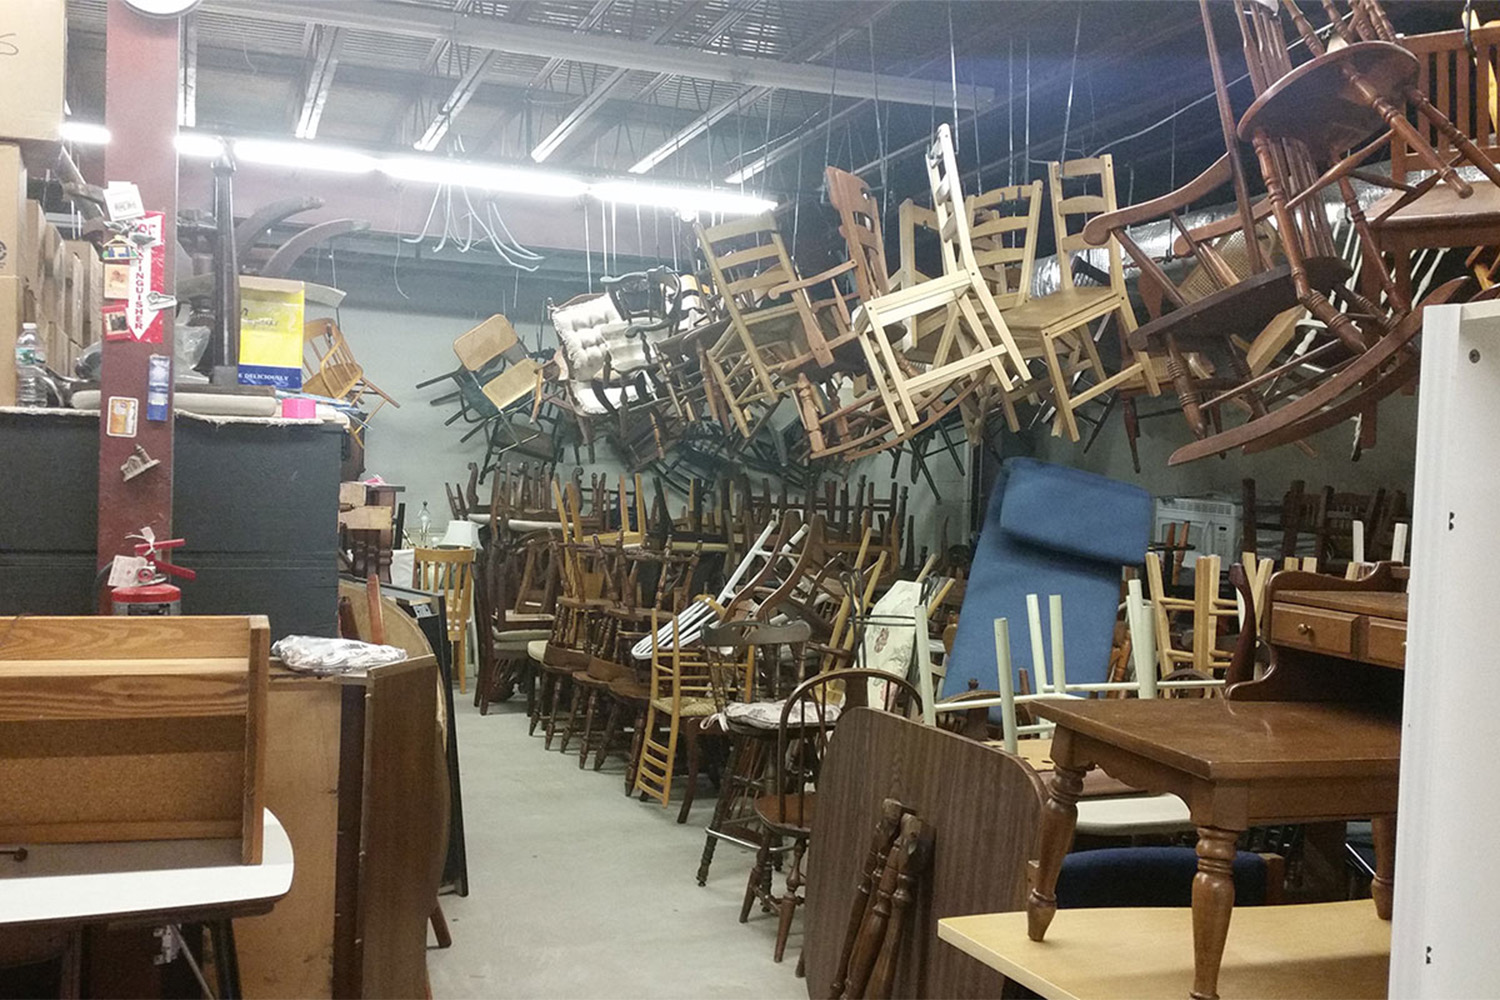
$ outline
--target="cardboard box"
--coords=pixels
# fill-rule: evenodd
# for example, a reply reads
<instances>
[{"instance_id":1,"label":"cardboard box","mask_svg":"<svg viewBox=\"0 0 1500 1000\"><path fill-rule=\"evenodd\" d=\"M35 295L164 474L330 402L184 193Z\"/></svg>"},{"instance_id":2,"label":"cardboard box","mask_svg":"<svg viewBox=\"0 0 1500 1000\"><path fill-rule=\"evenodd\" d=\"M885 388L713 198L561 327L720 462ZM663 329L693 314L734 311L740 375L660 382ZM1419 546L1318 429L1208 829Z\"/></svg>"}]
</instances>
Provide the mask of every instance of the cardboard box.
<instances>
[{"instance_id":1,"label":"cardboard box","mask_svg":"<svg viewBox=\"0 0 1500 1000\"><path fill-rule=\"evenodd\" d=\"M64 115L66 35L66 0L5 0L0 5L0 139L57 141Z\"/></svg>"},{"instance_id":2,"label":"cardboard box","mask_svg":"<svg viewBox=\"0 0 1500 1000\"><path fill-rule=\"evenodd\" d=\"M17 274L34 284L39 284L44 276L43 251L48 225L41 204L35 201L27 201L25 210L26 222L26 233L23 245L22 255L18 263Z\"/></svg>"},{"instance_id":3,"label":"cardboard box","mask_svg":"<svg viewBox=\"0 0 1500 1000\"><path fill-rule=\"evenodd\" d=\"M27 240L28 221L26 196L27 176L19 147L11 144L0 144L0 276L12 277L21 274Z\"/></svg>"},{"instance_id":4,"label":"cardboard box","mask_svg":"<svg viewBox=\"0 0 1500 1000\"><path fill-rule=\"evenodd\" d=\"M101 303L96 300L95 280L102 266L94 246L87 241L72 240L64 242L69 272L69 300L65 314L69 339L82 348L92 343L97 324L96 316Z\"/></svg>"},{"instance_id":5,"label":"cardboard box","mask_svg":"<svg viewBox=\"0 0 1500 1000\"><path fill-rule=\"evenodd\" d=\"M0 371L0 406L16 406L16 382L14 374L15 341L20 332L24 311L24 292L22 279L11 276L0 276L0 358L7 362Z\"/></svg>"}]
</instances>

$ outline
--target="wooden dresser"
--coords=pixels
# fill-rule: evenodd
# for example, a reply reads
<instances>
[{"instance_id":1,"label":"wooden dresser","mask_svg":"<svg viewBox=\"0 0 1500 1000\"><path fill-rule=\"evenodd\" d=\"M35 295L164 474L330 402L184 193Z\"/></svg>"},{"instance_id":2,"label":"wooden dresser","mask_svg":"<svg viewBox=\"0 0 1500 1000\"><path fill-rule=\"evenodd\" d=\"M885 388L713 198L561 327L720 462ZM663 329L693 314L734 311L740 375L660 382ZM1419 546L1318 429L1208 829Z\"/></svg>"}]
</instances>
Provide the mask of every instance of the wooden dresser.
<instances>
[{"instance_id":1,"label":"wooden dresser","mask_svg":"<svg viewBox=\"0 0 1500 1000\"><path fill-rule=\"evenodd\" d=\"M1270 610L1269 639L1272 644L1397 669L1404 669L1406 638L1407 594L1403 592L1287 590L1278 592Z\"/></svg>"}]
</instances>

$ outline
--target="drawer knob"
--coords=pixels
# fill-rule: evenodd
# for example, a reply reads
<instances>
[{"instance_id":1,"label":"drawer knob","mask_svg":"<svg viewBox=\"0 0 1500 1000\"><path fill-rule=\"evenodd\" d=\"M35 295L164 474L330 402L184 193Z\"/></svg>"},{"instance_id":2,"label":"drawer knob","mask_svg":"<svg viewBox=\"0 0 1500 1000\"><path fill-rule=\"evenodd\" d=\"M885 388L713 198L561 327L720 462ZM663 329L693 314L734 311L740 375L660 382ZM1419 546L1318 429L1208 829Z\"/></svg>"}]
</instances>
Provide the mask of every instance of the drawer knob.
<instances>
[{"instance_id":1,"label":"drawer knob","mask_svg":"<svg viewBox=\"0 0 1500 1000\"><path fill-rule=\"evenodd\" d=\"M1312 630L1310 625L1304 622L1297 624L1296 629L1297 633L1303 635L1309 634Z\"/></svg>"}]
</instances>

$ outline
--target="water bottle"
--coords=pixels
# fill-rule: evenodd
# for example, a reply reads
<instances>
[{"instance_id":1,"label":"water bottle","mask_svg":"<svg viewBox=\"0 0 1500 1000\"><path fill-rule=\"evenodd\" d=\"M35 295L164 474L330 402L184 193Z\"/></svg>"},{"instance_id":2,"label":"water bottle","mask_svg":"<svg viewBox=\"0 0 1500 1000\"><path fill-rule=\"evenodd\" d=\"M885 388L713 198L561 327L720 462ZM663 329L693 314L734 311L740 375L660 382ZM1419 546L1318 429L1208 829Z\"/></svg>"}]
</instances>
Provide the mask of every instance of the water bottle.
<instances>
[{"instance_id":1,"label":"water bottle","mask_svg":"<svg viewBox=\"0 0 1500 1000\"><path fill-rule=\"evenodd\" d=\"M418 531L418 546L425 547L429 544L432 520L428 509L428 505L425 500L417 517Z\"/></svg>"},{"instance_id":2,"label":"water bottle","mask_svg":"<svg viewBox=\"0 0 1500 1000\"><path fill-rule=\"evenodd\" d=\"M36 323L24 323L20 335L15 342L15 361L17 396L17 404L21 406L45 406L47 402L47 392L43 379L45 375L45 350L39 338Z\"/></svg>"}]
</instances>

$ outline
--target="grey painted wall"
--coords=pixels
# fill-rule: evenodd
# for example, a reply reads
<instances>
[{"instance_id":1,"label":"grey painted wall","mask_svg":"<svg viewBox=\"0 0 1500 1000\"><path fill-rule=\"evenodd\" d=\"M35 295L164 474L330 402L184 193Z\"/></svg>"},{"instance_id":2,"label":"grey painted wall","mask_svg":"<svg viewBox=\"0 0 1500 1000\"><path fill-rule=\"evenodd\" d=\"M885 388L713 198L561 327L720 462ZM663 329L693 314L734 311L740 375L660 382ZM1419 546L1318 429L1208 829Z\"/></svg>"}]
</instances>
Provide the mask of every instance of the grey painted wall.
<instances>
[{"instance_id":1,"label":"grey painted wall","mask_svg":"<svg viewBox=\"0 0 1500 1000\"><path fill-rule=\"evenodd\" d=\"M1242 478L1255 478L1260 500L1279 498L1293 480L1303 479L1311 489L1330 485L1341 491L1372 492L1379 487L1403 490L1410 498L1414 469L1417 398L1397 393L1379 407L1377 447L1366 450L1357 462L1350 459L1353 423L1344 424L1309 439L1317 454L1312 458L1294 446L1284 446L1254 455L1232 454L1226 458L1209 458L1175 467L1166 466L1171 452L1192 439L1184 421L1175 413L1142 421L1140 442L1141 474L1134 473L1123 425L1115 415L1091 450L1085 454L1081 446L1038 433L1035 452L1039 459L1066 464L1141 485L1155 495L1227 494L1239 499ZM1142 412L1154 411L1171 404L1164 400L1140 399Z\"/></svg>"}]
</instances>

